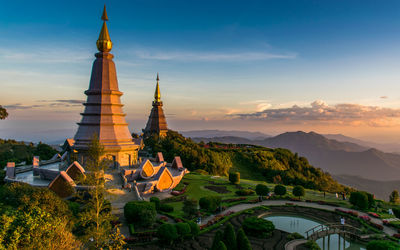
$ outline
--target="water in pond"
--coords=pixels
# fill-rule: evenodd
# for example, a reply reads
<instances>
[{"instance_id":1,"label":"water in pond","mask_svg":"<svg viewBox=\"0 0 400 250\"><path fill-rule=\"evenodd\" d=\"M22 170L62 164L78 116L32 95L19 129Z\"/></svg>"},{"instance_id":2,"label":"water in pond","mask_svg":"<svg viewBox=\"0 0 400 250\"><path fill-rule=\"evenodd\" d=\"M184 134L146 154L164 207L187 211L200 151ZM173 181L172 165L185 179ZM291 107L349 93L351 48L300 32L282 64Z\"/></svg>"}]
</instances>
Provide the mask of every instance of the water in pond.
<instances>
[{"instance_id":1,"label":"water in pond","mask_svg":"<svg viewBox=\"0 0 400 250\"><path fill-rule=\"evenodd\" d=\"M296 232L306 237L305 232L310 229L321 224L320 222L307 218L294 215L271 215L264 218L273 222L273 223L277 229L291 233ZM344 238L340 237L340 248L339 245L339 236L336 234L330 236L329 244L329 248L328 247L328 237L325 237L325 240L321 238L321 239L317 240L317 243L322 249L343 249L343 239ZM365 250L365 247L357 243L346 240L345 245L345 250ZM325 242L325 248L323 246Z\"/></svg>"}]
</instances>

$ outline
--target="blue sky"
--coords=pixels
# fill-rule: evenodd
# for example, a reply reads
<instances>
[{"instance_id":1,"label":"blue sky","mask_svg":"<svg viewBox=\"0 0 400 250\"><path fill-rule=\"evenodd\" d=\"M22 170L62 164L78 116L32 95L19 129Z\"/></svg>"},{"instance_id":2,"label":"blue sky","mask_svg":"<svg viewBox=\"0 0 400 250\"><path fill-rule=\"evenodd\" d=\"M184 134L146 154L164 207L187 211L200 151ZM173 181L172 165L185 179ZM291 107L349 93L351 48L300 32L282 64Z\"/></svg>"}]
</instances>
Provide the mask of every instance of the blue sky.
<instances>
[{"instance_id":1,"label":"blue sky","mask_svg":"<svg viewBox=\"0 0 400 250\"><path fill-rule=\"evenodd\" d=\"M109 18L108 26L112 40L120 87L124 94L125 111L132 131L139 131L144 125L150 111L156 72L160 72L162 97L170 127L177 130L186 130L208 128L260 131L272 134L295 130L312 130L323 133L342 133L353 136L384 141L400 139L400 1L145 1L136 1L105 1ZM88 86L95 45L101 26L100 18L104 1L4 1L0 10L0 88L0 104L9 108L10 118L0 122L0 137L19 137L25 139L38 140L44 135L52 139L72 136L83 109L82 105L67 104L66 100L85 100L83 92Z\"/></svg>"}]
</instances>

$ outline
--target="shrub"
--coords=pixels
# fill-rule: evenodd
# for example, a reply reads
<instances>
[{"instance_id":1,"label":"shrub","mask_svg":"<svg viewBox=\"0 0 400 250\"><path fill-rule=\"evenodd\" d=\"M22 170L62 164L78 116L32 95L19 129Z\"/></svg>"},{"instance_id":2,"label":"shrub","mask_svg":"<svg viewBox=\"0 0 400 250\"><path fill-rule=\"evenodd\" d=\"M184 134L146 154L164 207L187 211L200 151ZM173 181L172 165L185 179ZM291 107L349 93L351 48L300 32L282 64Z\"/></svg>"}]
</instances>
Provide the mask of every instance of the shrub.
<instances>
[{"instance_id":1,"label":"shrub","mask_svg":"<svg viewBox=\"0 0 400 250\"><path fill-rule=\"evenodd\" d=\"M161 204L160 203L159 208L160 211L169 213L174 211L174 210L173 206L172 206L168 204Z\"/></svg>"},{"instance_id":2,"label":"shrub","mask_svg":"<svg viewBox=\"0 0 400 250\"><path fill-rule=\"evenodd\" d=\"M270 190L269 190L268 186L262 184L258 184L256 187L256 191L257 195L262 196L267 196L269 194Z\"/></svg>"},{"instance_id":3,"label":"shrub","mask_svg":"<svg viewBox=\"0 0 400 250\"><path fill-rule=\"evenodd\" d=\"M197 211L197 207L198 201L195 199L191 198L187 198L183 203L183 207L182 210L187 217L192 218L195 214L196 216Z\"/></svg>"},{"instance_id":4,"label":"shrub","mask_svg":"<svg viewBox=\"0 0 400 250\"><path fill-rule=\"evenodd\" d=\"M223 238L223 235L221 231L220 230L216 232L214 236L213 243L211 249L212 250L219 250L219 242L221 242Z\"/></svg>"},{"instance_id":5,"label":"shrub","mask_svg":"<svg viewBox=\"0 0 400 250\"><path fill-rule=\"evenodd\" d=\"M292 191L293 195L299 197L300 197L305 195L305 191L304 187L297 185L299 186L295 186Z\"/></svg>"},{"instance_id":6,"label":"shrub","mask_svg":"<svg viewBox=\"0 0 400 250\"><path fill-rule=\"evenodd\" d=\"M155 205L156 210L158 211L160 208L160 199L157 197L151 197L150 200L151 203L152 201Z\"/></svg>"},{"instance_id":7,"label":"shrub","mask_svg":"<svg viewBox=\"0 0 400 250\"><path fill-rule=\"evenodd\" d=\"M370 241L367 245L367 250L396 250L400 248L400 245L394 242L385 240L373 240L375 241Z\"/></svg>"},{"instance_id":8,"label":"shrub","mask_svg":"<svg viewBox=\"0 0 400 250\"><path fill-rule=\"evenodd\" d=\"M240 182L240 173L238 172L234 172L236 173L229 173L229 181L233 184L239 184Z\"/></svg>"},{"instance_id":9,"label":"shrub","mask_svg":"<svg viewBox=\"0 0 400 250\"><path fill-rule=\"evenodd\" d=\"M80 204L76 202L69 201L68 204L68 206L74 216L77 216L80 210Z\"/></svg>"},{"instance_id":10,"label":"shrub","mask_svg":"<svg viewBox=\"0 0 400 250\"><path fill-rule=\"evenodd\" d=\"M240 228L237 233L237 249L242 250L251 250L252 248L250 243L242 228Z\"/></svg>"},{"instance_id":11,"label":"shrub","mask_svg":"<svg viewBox=\"0 0 400 250\"><path fill-rule=\"evenodd\" d=\"M202 169L198 169L192 172L202 175L208 175L210 174L206 171Z\"/></svg>"},{"instance_id":12,"label":"shrub","mask_svg":"<svg viewBox=\"0 0 400 250\"><path fill-rule=\"evenodd\" d=\"M310 240L306 242L305 245L307 249L312 250L319 250L321 249L315 241L311 240Z\"/></svg>"},{"instance_id":13,"label":"shrub","mask_svg":"<svg viewBox=\"0 0 400 250\"><path fill-rule=\"evenodd\" d=\"M189 221L188 223L190 227L191 232L191 236L194 237L195 237L199 234L200 230L200 229L197 223L193 222L194 221Z\"/></svg>"},{"instance_id":14,"label":"shrub","mask_svg":"<svg viewBox=\"0 0 400 250\"><path fill-rule=\"evenodd\" d=\"M204 209L210 212L215 212L216 209L220 206L221 202L221 197L217 196L206 196L208 197L204 197L200 198L199 203L201 209Z\"/></svg>"},{"instance_id":15,"label":"shrub","mask_svg":"<svg viewBox=\"0 0 400 250\"><path fill-rule=\"evenodd\" d=\"M134 224L128 224L129 228L129 231L132 236L135 232L134 228Z\"/></svg>"},{"instance_id":16,"label":"shrub","mask_svg":"<svg viewBox=\"0 0 400 250\"><path fill-rule=\"evenodd\" d=\"M235 193L240 196L245 196L252 195L256 192L254 190L250 189L240 189L242 190L237 190Z\"/></svg>"},{"instance_id":17,"label":"shrub","mask_svg":"<svg viewBox=\"0 0 400 250\"><path fill-rule=\"evenodd\" d=\"M180 223L176 223L175 226L178 234L181 238L182 239L188 236L190 236L191 230L191 229L189 224L184 222L178 222Z\"/></svg>"},{"instance_id":18,"label":"shrub","mask_svg":"<svg viewBox=\"0 0 400 250\"><path fill-rule=\"evenodd\" d=\"M268 238L272 236L272 232L273 232L275 228L274 224L270 221L261 218L255 217L249 217L244 220L242 224L243 228L247 235L251 235L257 237Z\"/></svg>"},{"instance_id":19,"label":"shrub","mask_svg":"<svg viewBox=\"0 0 400 250\"><path fill-rule=\"evenodd\" d=\"M129 223L133 223L136 225L144 227L148 227L152 226L156 219L156 214L155 204L151 202L141 201L133 201L126 203L124 207L124 215L128 222Z\"/></svg>"},{"instance_id":20,"label":"shrub","mask_svg":"<svg viewBox=\"0 0 400 250\"><path fill-rule=\"evenodd\" d=\"M304 236L296 232L289 234L287 237L288 240L300 239L304 239Z\"/></svg>"},{"instance_id":21,"label":"shrub","mask_svg":"<svg viewBox=\"0 0 400 250\"><path fill-rule=\"evenodd\" d=\"M350 196L349 202L356 207L363 210L367 209L369 206L368 197L366 193L365 192L361 192L357 191L358 192L352 192Z\"/></svg>"},{"instance_id":22,"label":"shrub","mask_svg":"<svg viewBox=\"0 0 400 250\"><path fill-rule=\"evenodd\" d=\"M228 245L229 247L229 249L235 250L236 248L236 237L234 229L232 225L233 224L228 223L227 224L224 230L223 237L223 241L227 247Z\"/></svg>"},{"instance_id":23,"label":"shrub","mask_svg":"<svg viewBox=\"0 0 400 250\"><path fill-rule=\"evenodd\" d=\"M161 241L170 245L175 240L179 237L175 226L171 224L164 224L160 226L157 231L157 236L159 239Z\"/></svg>"},{"instance_id":24,"label":"shrub","mask_svg":"<svg viewBox=\"0 0 400 250\"><path fill-rule=\"evenodd\" d=\"M281 196L286 194L286 187L282 185L276 185L274 188L274 193L277 195Z\"/></svg>"},{"instance_id":25,"label":"shrub","mask_svg":"<svg viewBox=\"0 0 400 250\"><path fill-rule=\"evenodd\" d=\"M394 214L397 218L400 218L400 208L399 208L395 207L397 208L392 208L392 210Z\"/></svg>"}]
</instances>

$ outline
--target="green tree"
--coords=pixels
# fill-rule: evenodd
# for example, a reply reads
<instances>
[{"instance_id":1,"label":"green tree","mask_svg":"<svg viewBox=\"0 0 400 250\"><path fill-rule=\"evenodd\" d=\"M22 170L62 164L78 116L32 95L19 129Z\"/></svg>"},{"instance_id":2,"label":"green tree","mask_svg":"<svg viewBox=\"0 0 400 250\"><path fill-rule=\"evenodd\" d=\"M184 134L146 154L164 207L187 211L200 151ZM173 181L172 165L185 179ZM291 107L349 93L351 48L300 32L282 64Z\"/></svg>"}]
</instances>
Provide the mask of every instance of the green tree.
<instances>
[{"instance_id":1,"label":"green tree","mask_svg":"<svg viewBox=\"0 0 400 250\"><path fill-rule=\"evenodd\" d=\"M185 216L189 218L193 218L197 213L198 212L197 205L198 207L198 202L196 199L192 198L186 198L184 202L183 201L183 206L182 211L184 212Z\"/></svg>"},{"instance_id":2,"label":"green tree","mask_svg":"<svg viewBox=\"0 0 400 250\"><path fill-rule=\"evenodd\" d=\"M300 186L295 186L292 191L293 195L294 195L300 198L301 197L305 195L305 191L304 187Z\"/></svg>"},{"instance_id":3,"label":"green tree","mask_svg":"<svg viewBox=\"0 0 400 250\"><path fill-rule=\"evenodd\" d=\"M367 194L365 192L361 192L357 191L356 192L352 192L350 196L349 202L356 207L362 210L363 210L367 209L369 205L368 198Z\"/></svg>"},{"instance_id":4,"label":"green tree","mask_svg":"<svg viewBox=\"0 0 400 250\"><path fill-rule=\"evenodd\" d=\"M0 216L1 223L0 226L0 249L77 249L81 247L81 244L70 231L68 224L68 220L64 217L58 217L53 215L39 207L33 207L27 211L19 210L11 210L4 213Z\"/></svg>"},{"instance_id":5,"label":"green tree","mask_svg":"<svg viewBox=\"0 0 400 250\"><path fill-rule=\"evenodd\" d=\"M274 193L277 195L282 196L286 194L286 187L282 185L276 185L274 188Z\"/></svg>"},{"instance_id":6,"label":"green tree","mask_svg":"<svg viewBox=\"0 0 400 250\"><path fill-rule=\"evenodd\" d=\"M220 206L221 202L221 197L217 196L208 196L200 198L199 203L201 209L204 209L210 212L215 212L216 209Z\"/></svg>"},{"instance_id":7,"label":"green tree","mask_svg":"<svg viewBox=\"0 0 400 250\"><path fill-rule=\"evenodd\" d=\"M227 223L226 228L225 226L223 237L223 241L225 244L225 245L229 246L229 249L235 250L237 249L236 244L236 237L234 229L231 223Z\"/></svg>"},{"instance_id":8,"label":"green tree","mask_svg":"<svg viewBox=\"0 0 400 250\"><path fill-rule=\"evenodd\" d=\"M241 228L240 228L237 233L237 248L241 250L251 250L252 248L250 242L245 234L243 229Z\"/></svg>"},{"instance_id":9,"label":"green tree","mask_svg":"<svg viewBox=\"0 0 400 250\"><path fill-rule=\"evenodd\" d=\"M257 195L261 196L259 197L266 196L268 195L270 191L267 185L262 184L258 184L257 186L256 184L256 191Z\"/></svg>"},{"instance_id":10,"label":"green tree","mask_svg":"<svg viewBox=\"0 0 400 250\"><path fill-rule=\"evenodd\" d=\"M223 233L219 230L215 233L212 245L210 249L213 250L218 250L219 248L219 242L223 240Z\"/></svg>"},{"instance_id":11,"label":"green tree","mask_svg":"<svg viewBox=\"0 0 400 250\"><path fill-rule=\"evenodd\" d=\"M397 190L393 190L390 195L389 197L389 201L392 203L396 204L399 203L400 199L399 196L399 192Z\"/></svg>"},{"instance_id":12,"label":"green tree","mask_svg":"<svg viewBox=\"0 0 400 250\"><path fill-rule=\"evenodd\" d=\"M233 184L239 184L240 182L240 172L235 172L233 173L229 173L229 181Z\"/></svg>"},{"instance_id":13,"label":"green tree","mask_svg":"<svg viewBox=\"0 0 400 250\"><path fill-rule=\"evenodd\" d=\"M89 145L85 164L85 168L88 174L86 176L81 182L91 187L87 191L89 199L81 199L85 204L85 208L79 215L79 225L85 228L84 234L82 237L87 244L89 248L107 248L112 244L114 248L118 249L122 248L122 245L116 246L115 238L116 240L124 237L121 235L117 235L119 231L112 227L111 222L117 219L111 214L110 203L105 198L106 192L104 174L109 165L107 161L102 159L104 152L104 148L99 141L97 136L94 135Z\"/></svg>"},{"instance_id":14,"label":"green tree","mask_svg":"<svg viewBox=\"0 0 400 250\"><path fill-rule=\"evenodd\" d=\"M0 105L0 120L6 119L8 116L7 110Z\"/></svg>"},{"instance_id":15,"label":"green tree","mask_svg":"<svg viewBox=\"0 0 400 250\"><path fill-rule=\"evenodd\" d=\"M227 250L226 244L222 241L219 241L218 244L217 249L220 250Z\"/></svg>"}]
</instances>

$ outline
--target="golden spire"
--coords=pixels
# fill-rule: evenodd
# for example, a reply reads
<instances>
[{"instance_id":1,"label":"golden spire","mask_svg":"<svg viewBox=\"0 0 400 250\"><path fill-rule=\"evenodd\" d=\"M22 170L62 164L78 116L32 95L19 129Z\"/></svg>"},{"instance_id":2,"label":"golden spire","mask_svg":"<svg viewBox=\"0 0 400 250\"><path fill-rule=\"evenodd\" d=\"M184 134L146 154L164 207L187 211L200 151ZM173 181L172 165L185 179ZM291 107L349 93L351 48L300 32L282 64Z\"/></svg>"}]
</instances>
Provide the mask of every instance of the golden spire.
<instances>
[{"instance_id":1,"label":"golden spire","mask_svg":"<svg viewBox=\"0 0 400 250\"><path fill-rule=\"evenodd\" d=\"M104 8L103 13L101 19L104 21L103 24L99 37L96 43L98 50L102 52L107 52L111 51L112 47L112 43L109 35L108 30L106 23L107 20L108 22L108 18L106 10L106 6L104 4Z\"/></svg>"},{"instance_id":2,"label":"golden spire","mask_svg":"<svg viewBox=\"0 0 400 250\"><path fill-rule=\"evenodd\" d=\"M157 72L157 76L156 81L157 81L156 88L154 96L155 100L155 102L160 102L161 100L161 96L159 86L159 75Z\"/></svg>"}]
</instances>

